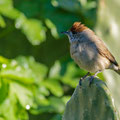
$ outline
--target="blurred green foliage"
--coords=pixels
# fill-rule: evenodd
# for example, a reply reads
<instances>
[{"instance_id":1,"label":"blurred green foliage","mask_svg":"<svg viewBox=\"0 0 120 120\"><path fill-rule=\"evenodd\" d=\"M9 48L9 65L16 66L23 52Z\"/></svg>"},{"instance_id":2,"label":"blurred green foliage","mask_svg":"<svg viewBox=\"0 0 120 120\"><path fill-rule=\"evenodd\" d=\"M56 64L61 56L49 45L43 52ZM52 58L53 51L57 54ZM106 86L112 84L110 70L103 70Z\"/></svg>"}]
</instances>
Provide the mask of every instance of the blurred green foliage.
<instances>
[{"instance_id":1,"label":"blurred green foliage","mask_svg":"<svg viewBox=\"0 0 120 120\"><path fill-rule=\"evenodd\" d=\"M72 25L74 21L80 21L84 23L90 27L90 28L94 28L96 21L96 16L98 1L96 0L46 0L0 0L0 64L0 120L39 120L61 120L61 115L64 111L65 105L78 82L80 77L84 75L86 72L77 67L75 63L71 59L69 53L69 45L68 41L66 37L61 36L60 32L68 29Z\"/></svg>"},{"instance_id":2,"label":"blurred green foliage","mask_svg":"<svg viewBox=\"0 0 120 120\"><path fill-rule=\"evenodd\" d=\"M96 33L105 41L108 47L112 53L115 57L116 61L117 59L118 64L120 64L120 57L119 53L120 43L120 21L119 10L118 10L120 6L120 1L118 0L114 1L110 0L106 0L104 1L100 1L99 3L97 19L97 23L95 29ZM120 114L120 86L119 88L120 82L120 76L114 72L109 70L105 70L107 71L104 71L104 75L106 79L106 82L108 86L111 91L113 97L115 101L115 104L119 111Z\"/></svg>"}]
</instances>

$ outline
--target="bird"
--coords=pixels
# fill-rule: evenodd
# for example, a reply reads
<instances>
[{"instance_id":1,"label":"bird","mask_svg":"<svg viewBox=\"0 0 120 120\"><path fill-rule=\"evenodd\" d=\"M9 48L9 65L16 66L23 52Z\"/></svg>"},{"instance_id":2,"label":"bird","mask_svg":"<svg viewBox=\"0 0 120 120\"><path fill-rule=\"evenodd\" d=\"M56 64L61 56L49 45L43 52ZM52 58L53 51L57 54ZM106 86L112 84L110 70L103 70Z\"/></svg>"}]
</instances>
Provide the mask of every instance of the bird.
<instances>
[{"instance_id":1,"label":"bird","mask_svg":"<svg viewBox=\"0 0 120 120\"><path fill-rule=\"evenodd\" d=\"M79 67L87 71L88 71L88 73L80 79L79 83L80 87L82 84L82 80L84 80L90 73L94 73L95 74L90 77L90 81L89 84L90 86L93 80L97 75L99 73L106 69L110 69L115 71L116 72L120 75L120 67L115 59L115 58L108 49L106 45L103 40L98 37L92 30L80 22L74 22L72 26L69 30L62 32L63 34L67 35L69 40L70 46L70 53L71 57Z\"/></svg>"}]
</instances>

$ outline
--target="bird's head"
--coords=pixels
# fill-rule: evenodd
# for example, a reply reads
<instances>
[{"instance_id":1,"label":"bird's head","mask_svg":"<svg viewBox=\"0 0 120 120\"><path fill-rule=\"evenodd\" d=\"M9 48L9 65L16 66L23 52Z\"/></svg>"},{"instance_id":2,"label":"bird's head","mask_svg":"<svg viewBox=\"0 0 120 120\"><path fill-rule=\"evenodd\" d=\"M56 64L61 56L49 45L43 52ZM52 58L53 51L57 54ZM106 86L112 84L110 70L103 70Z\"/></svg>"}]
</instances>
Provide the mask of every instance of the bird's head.
<instances>
[{"instance_id":1,"label":"bird's head","mask_svg":"<svg viewBox=\"0 0 120 120\"><path fill-rule=\"evenodd\" d=\"M87 29L89 29L83 24L80 23L82 22L75 22L72 26L68 31L62 32L62 33L67 35L69 39L70 43L72 43L72 42L77 40L78 38L79 40L80 33Z\"/></svg>"}]
</instances>

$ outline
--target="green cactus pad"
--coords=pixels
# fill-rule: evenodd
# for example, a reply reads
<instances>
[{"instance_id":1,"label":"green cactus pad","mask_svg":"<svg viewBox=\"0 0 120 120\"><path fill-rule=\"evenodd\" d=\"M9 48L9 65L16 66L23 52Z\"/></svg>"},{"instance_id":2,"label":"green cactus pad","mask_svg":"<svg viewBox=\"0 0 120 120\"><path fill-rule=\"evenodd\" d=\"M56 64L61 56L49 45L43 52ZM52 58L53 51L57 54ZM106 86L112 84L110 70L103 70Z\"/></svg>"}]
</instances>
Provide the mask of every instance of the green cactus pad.
<instances>
[{"instance_id":1,"label":"green cactus pad","mask_svg":"<svg viewBox=\"0 0 120 120\"><path fill-rule=\"evenodd\" d=\"M89 81L90 77L89 77L82 81L82 87L81 87L78 85L73 94L71 98L68 102L66 106L65 112L62 120L119 120L119 116L117 111L114 105L114 101L113 98L112 98L108 88L104 82L97 78L94 79L92 84L93 85L89 86Z\"/></svg>"}]
</instances>

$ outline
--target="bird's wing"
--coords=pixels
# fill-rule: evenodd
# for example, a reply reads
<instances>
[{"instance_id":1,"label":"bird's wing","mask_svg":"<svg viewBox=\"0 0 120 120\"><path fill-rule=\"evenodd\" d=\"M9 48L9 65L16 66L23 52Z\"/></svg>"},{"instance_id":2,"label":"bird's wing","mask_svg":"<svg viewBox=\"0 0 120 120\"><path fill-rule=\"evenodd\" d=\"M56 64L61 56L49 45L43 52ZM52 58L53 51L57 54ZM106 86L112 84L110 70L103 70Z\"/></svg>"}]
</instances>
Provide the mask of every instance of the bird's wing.
<instances>
[{"instance_id":1,"label":"bird's wing","mask_svg":"<svg viewBox=\"0 0 120 120\"><path fill-rule=\"evenodd\" d=\"M97 38L98 42L96 44L97 49L100 55L103 55L101 56L105 57L110 60L110 62L116 65L117 67L118 65L118 64L114 57L110 52L104 43L101 39Z\"/></svg>"}]
</instances>

